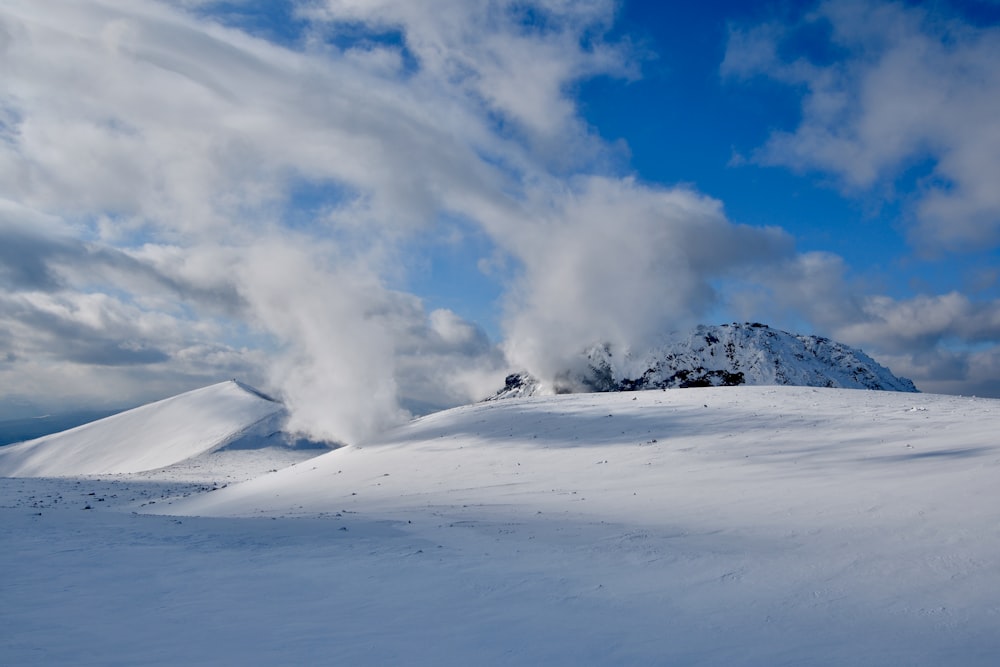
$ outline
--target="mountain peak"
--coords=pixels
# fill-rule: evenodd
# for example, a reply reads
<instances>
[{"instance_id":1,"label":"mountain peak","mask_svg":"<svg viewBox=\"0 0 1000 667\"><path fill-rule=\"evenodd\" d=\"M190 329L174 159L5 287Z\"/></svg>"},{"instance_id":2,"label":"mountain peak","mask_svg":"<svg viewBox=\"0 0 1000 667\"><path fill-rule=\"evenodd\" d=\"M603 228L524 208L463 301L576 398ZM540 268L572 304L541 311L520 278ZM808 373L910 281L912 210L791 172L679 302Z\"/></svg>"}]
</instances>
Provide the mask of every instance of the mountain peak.
<instances>
[{"instance_id":1,"label":"mountain peak","mask_svg":"<svg viewBox=\"0 0 1000 667\"><path fill-rule=\"evenodd\" d=\"M617 350L608 344L598 344L582 352L580 370L560 372L548 389L554 393L629 391L647 389L750 385L785 385L918 392L911 380L896 376L862 351L820 336L794 334L772 328L764 324L747 322L714 326L700 325L686 334L668 336L663 343L644 351ZM544 392L540 381L524 372L508 376L505 387L488 400L534 395Z\"/></svg>"},{"instance_id":2,"label":"mountain peak","mask_svg":"<svg viewBox=\"0 0 1000 667\"><path fill-rule=\"evenodd\" d=\"M165 467L223 446L269 418L284 413L283 405L234 380L222 382L154 402L67 430L20 443L7 445L0 449L0 476L61 476L133 473Z\"/></svg>"}]
</instances>

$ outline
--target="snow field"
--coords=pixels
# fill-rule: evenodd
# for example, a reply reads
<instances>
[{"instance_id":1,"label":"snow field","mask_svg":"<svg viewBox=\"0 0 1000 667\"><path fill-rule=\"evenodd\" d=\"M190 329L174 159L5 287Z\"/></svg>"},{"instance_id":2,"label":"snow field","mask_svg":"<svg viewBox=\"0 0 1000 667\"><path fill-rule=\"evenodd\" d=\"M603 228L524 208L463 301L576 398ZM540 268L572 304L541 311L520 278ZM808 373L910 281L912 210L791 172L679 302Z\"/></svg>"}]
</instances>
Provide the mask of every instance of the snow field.
<instances>
[{"instance_id":1,"label":"snow field","mask_svg":"<svg viewBox=\"0 0 1000 667\"><path fill-rule=\"evenodd\" d=\"M8 664L131 664L173 664L650 665L994 665L1000 655L1000 509L998 498L1000 401L957 397L784 387L741 387L533 398L467 406L422 418L358 447L346 447L227 488L134 476L76 480L4 480L0 511L8 528L0 545L0 565L7 574L0 661ZM159 501L141 508L121 496L82 512L83 498L129 487ZM63 506L31 507L27 496L65 495Z\"/></svg>"}]
</instances>

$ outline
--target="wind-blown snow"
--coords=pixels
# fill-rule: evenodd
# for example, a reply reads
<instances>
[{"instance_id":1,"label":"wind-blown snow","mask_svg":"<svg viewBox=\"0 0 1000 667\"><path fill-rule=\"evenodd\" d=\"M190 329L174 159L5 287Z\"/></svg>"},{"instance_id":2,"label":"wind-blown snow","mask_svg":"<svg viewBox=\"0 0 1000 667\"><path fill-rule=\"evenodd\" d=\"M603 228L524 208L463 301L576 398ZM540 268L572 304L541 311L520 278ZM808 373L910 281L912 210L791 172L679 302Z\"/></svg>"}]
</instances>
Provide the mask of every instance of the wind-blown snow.
<instances>
[{"instance_id":1,"label":"wind-blown snow","mask_svg":"<svg viewBox=\"0 0 1000 667\"><path fill-rule=\"evenodd\" d=\"M0 614L0 664L173 664L648 665L995 665L1000 648L996 627L1000 614L1000 440L1000 401L924 394L794 387L719 387L525 398L477 404L424 417L358 446L345 447L250 481L215 490L152 477L90 480L4 480L0 497L0 567L10 583Z\"/></svg>"},{"instance_id":2,"label":"wind-blown snow","mask_svg":"<svg viewBox=\"0 0 1000 667\"><path fill-rule=\"evenodd\" d=\"M236 381L227 381L149 404L62 432L0 448L0 476L65 476L140 472L168 466L223 446L261 421L284 410L281 404Z\"/></svg>"}]
</instances>

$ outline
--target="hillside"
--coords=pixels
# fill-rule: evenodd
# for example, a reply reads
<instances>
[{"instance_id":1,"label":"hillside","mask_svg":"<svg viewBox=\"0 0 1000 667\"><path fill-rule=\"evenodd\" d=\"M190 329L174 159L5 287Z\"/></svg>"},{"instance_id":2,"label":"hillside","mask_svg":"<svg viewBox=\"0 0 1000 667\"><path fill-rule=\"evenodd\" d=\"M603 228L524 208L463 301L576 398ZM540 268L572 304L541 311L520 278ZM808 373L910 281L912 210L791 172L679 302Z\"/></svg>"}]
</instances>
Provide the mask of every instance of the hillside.
<instances>
[{"instance_id":1,"label":"hillside","mask_svg":"<svg viewBox=\"0 0 1000 667\"><path fill-rule=\"evenodd\" d=\"M152 403L67 430L21 443L0 447L0 476L63 476L141 472L171 465L230 444L242 436L263 437L252 428L285 411L281 404L236 381L227 381Z\"/></svg>"},{"instance_id":2,"label":"hillside","mask_svg":"<svg viewBox=\"0 0 1000 667\"><path fill-rule=\"evenodd\" d=\"M685 335L670 336L663 344L642 352L613 350L610 345L596 345L581 354L579 369L565 371L557 376L548 392L541 381L525 373L509 375L505 386L487 400L522 397L545 393L632 391L645 389L751 385L778 385L916 392L916 388L910 380L896 376L861 351L822 337L793 334L755 323L714 325L702 325Z\"/></svg>"},{"instance_id":3,"label":"hillside","mask_svg":"<svg viewBox=\"0 0 1000 667\"><path fill-rule=\"evenodd\" d=\"M580 665L700 664L725 665L993 666L1000 651L995 625L1000 594L997 471L1000 464L1000 401L913 393L777 386L747 386L543 396L475 404L422 417L358 446L343 447L237 485L221 479L184 483L175 466L142 473L60 479L7 478L0 486L0 569L13 584L0 611L2 664L239 664ZM245 405L235 386L215 385L214 390ZM117 444L127 450L137 438L127 434ZM49 447L45 457L58 462L60 451Z\"/></svg>"},{"instance_id":4,"label":"hillside","mask_svg":"<svg viewBox=\"0 0 1000 667\"><path fill-rule=\"evenodd\" d=\"M1000 542L996 501L998 401L904 393L787 387L725 387L670 391L567 395L477 404L421 418L360 447L348 447L259 479L156 507L167 515L321 518L344 537L344 556L394 569L373 595L365 586L338 585L336 594L353 609L350 621L336 614L345 653L370 664L405 656L425 665L468 661L561 664L990 664L1000 647L993 623L1000 583L993 565ZM350 633L400 613L394 601L423 610L380 636L375 654L364 653ZM339 563L337 577L377 576L365 566Z\"/></svg>"}]
</instances>

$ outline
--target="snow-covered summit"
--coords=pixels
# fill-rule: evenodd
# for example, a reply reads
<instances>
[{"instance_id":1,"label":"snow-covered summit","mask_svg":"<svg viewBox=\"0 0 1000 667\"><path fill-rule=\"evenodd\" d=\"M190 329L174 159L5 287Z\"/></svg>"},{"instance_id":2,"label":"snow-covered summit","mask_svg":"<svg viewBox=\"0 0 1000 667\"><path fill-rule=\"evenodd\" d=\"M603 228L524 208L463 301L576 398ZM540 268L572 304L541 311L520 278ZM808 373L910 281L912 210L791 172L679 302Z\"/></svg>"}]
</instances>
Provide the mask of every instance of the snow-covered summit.
<instances>
[{"instance_id":1,"label":"snow-covered summit","mask_svg":"<svg viewBox=\"0 0 1000 667\"><path fill-rule=\"evenodd\" d=\"M896 376L862 351L823 337L793 334L756 323L735 323L716 326L700 325L686 335L671 337L667 342L643 352L618 351L607 345L597 345L584 352L580 370L561 372L550 389L555 393L626 391L645 389L748 385L783 385L915 392L919 391L910 380ZM525 373L508 375L506 386L487 400L531 396L545 391L539 380Z\"/></svg>"},{"instance_id":2,"label":"snow-covered summit","mask_svg":"<svg viewBox=\"0 0 1000 667\"><path fill-rule=\"evenodd\" d=\"M281 403L244 384L231 380L188 392L152 403L61 432L0 448L0 476L63 476L132 473L161 468L227 446L239 446L239 441L248 439L258 443L276 429L285 409Z\"/></svg>"}]
</instances>

